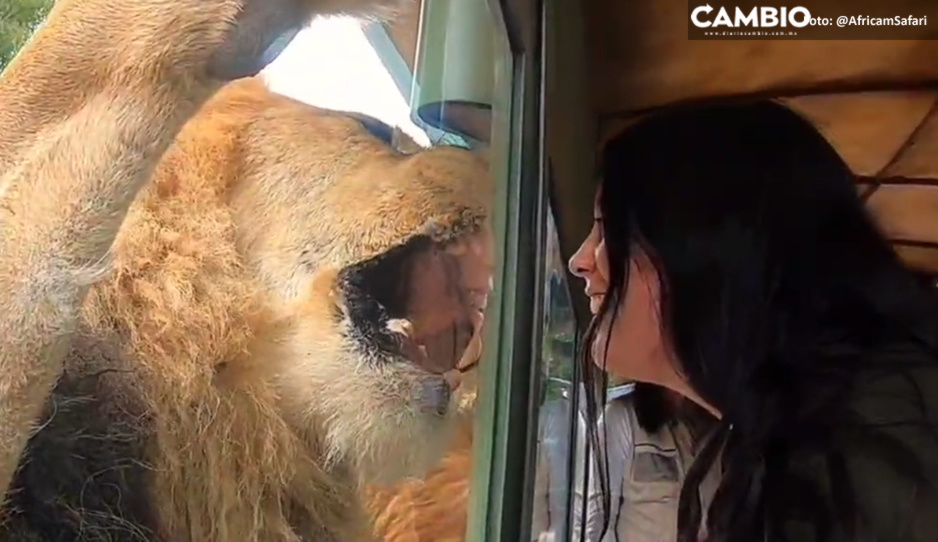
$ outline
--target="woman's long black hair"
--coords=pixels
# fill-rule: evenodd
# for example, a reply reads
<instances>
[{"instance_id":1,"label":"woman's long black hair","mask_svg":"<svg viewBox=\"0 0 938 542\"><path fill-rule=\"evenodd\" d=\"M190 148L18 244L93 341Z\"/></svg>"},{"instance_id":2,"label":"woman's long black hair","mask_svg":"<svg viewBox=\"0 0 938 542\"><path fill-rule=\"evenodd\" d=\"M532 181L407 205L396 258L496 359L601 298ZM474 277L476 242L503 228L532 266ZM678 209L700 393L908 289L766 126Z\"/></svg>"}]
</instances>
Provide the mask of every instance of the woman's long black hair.
<instances>
[{"instance_id":1,"label":"woman's long black hair","mask_svg":"<svg viewBox=\"0 0 938 542\"><path fill-rule=\"evenodd\" d=\"M935 295L902 264L860 200L854 176L825 138L808 122L779 103L702 106L650 115L607 144L603 158L604 178L599 202L603 236L610 262L610 289L583 343L588 412L602 410L604 376L588 359L597 321L610 314L613 320L628 283L628 262L636 247L648 253L661 281L661 319L664 333L679 360L678 370L702 398L722 412L722 420L688 472L680 498L678 526L680 542L697 541L700 524L706 524L709 542L796 542L859 541L938 540L938 409L938 303ZM698 498L699 483L719 458L724 473L709 510L702 510ZM591 442L597 446L596 423L590 424ZM599 480L605 495L609 480Z\"/></svg>"}]
</instances>

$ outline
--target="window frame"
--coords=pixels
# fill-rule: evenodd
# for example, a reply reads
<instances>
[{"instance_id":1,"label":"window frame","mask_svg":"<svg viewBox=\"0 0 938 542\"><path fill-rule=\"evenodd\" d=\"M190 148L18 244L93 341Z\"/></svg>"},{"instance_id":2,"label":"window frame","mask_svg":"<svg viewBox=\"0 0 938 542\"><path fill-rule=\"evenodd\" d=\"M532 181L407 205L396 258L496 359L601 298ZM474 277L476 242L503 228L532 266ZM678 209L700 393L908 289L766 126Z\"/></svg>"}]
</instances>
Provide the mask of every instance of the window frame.
<instances>
[{"instance_id":1,"label":"window frame","mask_svg":"<svg viewBox=\"0 0 938 542\"><path fill-rule=\"evenodd\" d=\"M543 289L547 200L545 172L541 22L543 0L486 0L501 31L507 35L512 54L511 128L508 174L504 183L497 183L496 208L493 218L496 239L503 243L495 273L494 314L489 315L486 358L480 366L479 399L475 423L472 477L467 538L469 542L517 542L530 540L539 406L536 391L540 385L540 370L534 370L533 360L540 359L543 315Z\"/></svg>"}]
</instances>

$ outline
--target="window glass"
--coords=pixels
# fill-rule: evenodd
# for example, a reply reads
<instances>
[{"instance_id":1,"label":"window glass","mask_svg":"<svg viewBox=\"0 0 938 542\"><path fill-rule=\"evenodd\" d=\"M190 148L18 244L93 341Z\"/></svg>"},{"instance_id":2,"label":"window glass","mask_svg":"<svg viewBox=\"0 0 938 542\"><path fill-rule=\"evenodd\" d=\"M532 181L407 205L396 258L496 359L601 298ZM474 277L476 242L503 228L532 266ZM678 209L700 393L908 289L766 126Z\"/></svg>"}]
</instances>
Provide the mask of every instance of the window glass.
<instances>
[{"instance_id":1,"label":"window glass","mask_svg":"<svg viewBox=\"0 0 938 542\"><path fill-rule=\"evenodd\" d=\"M297 35L277 59L265 68L263 74L271 90L325 109L363 113L379 119L392 126L398 127L422 147L430 146L430 138L426 131L411 119L408 94L398 86L392 72L391 51L379 51L367 37L375 26L350 17L323 17L315 20Z\"/></svg>"},{"instance_id":2,"label":"window glass","mask_svg":"<svg viewBox=\"0 0 938 542\"><path fill-rule=\"evenodd\" d=\"M465 539L469 523L469 509L474 497L472 479L488 466L474 464L473 449L477 413L491 397L484 397L479 389L479 374L485 364L497 363L498 318L508 318L500 296L506 238L506 180L509 174L512 139L512 56L503 23L484 0L424 0L390 23L363 23L340 17L317 20L296 38L264 74L271 89L320 107L363 114L379 119L410 137L419 149L407 149L402 152L419 153L440 147L458 147L461 153L473 154L482 173L471 168L462 155L423 172L427 175L477 176L478 189L469 198L489 198L488 237L465 235L476 242L460 253L466 257L484 260L484 276L463 268L458 275L485 289L492 288L484 312L480 363L465 371L452 403L455 426L440 461L428 472L412 478L366 487L365 496L377 539L389 541L428 542ZM442 288L417 283L415 289L442 292ZM437 300L427 298L426 305L432 309ZM447 160L447 154L440 154L438 160ZM430 444L414 441L414 447Z\"/></svg>"},{"instance_id":3,"label":"window glass","mask_svg":"<svg viewBox=\"0 0 938 542\"><path fill-rule=\"evenodd\" d=\"M358 519L357 501L346 493L359 487L375 540L421 542L465 539L474 477L489 468L472 460L478 406L491 401L477 385L480 371L498 361L500 322L514 322L515 313L499 293L511 275L503 263L511 243L507 181L513 174L513 58L503 23L485 0L424 0L386 25L339 17L318 19L305 28L260 75L269 90L328 111L321 115L287 100L273 99L258 81L238 81L218 95L233 101L203 109L205 124L190 124L163 163L205 183L184 183L188 177L163 177L151 193L172 203L169 217L192 198L197 220L218 237L199 238L203 230L186 222L177 230L162 228L164 214L145 206L130 221L160 253L126 258L147 271L126 273L130 284L144 274L140 305L169 306L220 295L235 315L204 334L220 342L188 350L170 342L150 345L152 351L184 350L205 386L178 375L183 395L166 403L190 406L211 439L247 434L219 455L197 441L189 455L174 448L177 438L164 439L172 478L166 487L185 482L191 457L238 469L247 464L261 465L242 478L209 481L232 485L226 496L252 485L245 498L266 497L259 503L223 503L230 523L217 528L237 533L241 521L255 529L244 538L327 540L362 538L347 518ZM175 257L174 250L186 253L178 273L158 282L154 268ZM189 400L193 389L204 390L211 401L204 406ZM253 356L274 356L273 364ZM214 241L231 243L215 250Z\"/></svg>"},{"instance_id":4,"label":"window glass","mask_svg":"<svg viewBox=\"0 0 938 542\"><path fill-rule=\"evenodd\" d=\"M571 508L571 491L573 476L571 456L575 451L576 405L579 395L575 390L577 374L575 374L577 328L565 271L565 264L560 253L556 230L552 215L548 214L545 255L544 314L540 367L541 373L541 388L536 455L536 472L532 516L532 540L567 540Z\"/></svg>"}]
</instances>

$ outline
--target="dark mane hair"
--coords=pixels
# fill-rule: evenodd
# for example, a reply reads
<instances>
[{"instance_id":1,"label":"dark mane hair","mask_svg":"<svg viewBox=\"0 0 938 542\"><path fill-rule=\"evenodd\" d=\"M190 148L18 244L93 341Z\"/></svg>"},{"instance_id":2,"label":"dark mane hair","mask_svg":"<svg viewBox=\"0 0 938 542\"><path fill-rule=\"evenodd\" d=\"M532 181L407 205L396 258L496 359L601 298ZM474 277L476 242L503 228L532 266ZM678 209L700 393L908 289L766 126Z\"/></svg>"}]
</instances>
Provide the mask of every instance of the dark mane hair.
<instances>
[{"instance_id":1,"label":"dark mane hair","mask_svg":"<svg viewBox=\"0 0 938 542\"><path fill-rule=\"evenodd\" d=\"M673 110L644 118L608 144L603 155L604 178L601 193L602 231L610 261L610 288L583 344L588 411L602 401L603 374L588 359L597 321L615 310L625 293L629 257L638 246L654 261L661 284L662 327L682 366L678 368L698 394L722 412L722 420L688 472L679 503L679 540L696 542L703 515L696 492L703 477L720 458L724 476L707 515L708 542L806 542L867 540L854 535L868 532L872 540L934 540L938 535L938 303L934 294L902 264L858 197L854 175L824 137L807 121L779 103L761 102ZM590 424L591 440L596 447L595 424ZM604 495L609 482L601 480Z\"/></svg>"}]
</instances>

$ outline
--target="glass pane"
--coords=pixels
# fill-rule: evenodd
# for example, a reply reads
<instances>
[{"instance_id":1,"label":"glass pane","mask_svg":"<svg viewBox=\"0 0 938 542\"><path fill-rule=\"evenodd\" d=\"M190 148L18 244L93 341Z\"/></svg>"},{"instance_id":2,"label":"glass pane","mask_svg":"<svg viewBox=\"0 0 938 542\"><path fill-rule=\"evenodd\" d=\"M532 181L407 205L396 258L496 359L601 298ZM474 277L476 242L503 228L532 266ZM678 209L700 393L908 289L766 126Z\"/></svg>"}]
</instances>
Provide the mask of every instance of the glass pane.
<instances>
[{"instance_id":1,"label":"glass pane","mask_svg":"<svg viewBox=\"0 0 938 542\"><path fill-rule=\"evenodd\" d=\"M398 81L400 66L394 62L396 53L389 44L375 44L371 38L377 25L369 24L347 17L316 18L309 26L298 34L281 54L262 73L269 87L276 92L325 109L367 114L402 132L415 141L421 149L431 146L431 137L426 131L411 120L409 104L409 85L402 88Z\"/></svg>"},{"instance_id":2,"label":"glass pane","mask_svg":"<svg viewBox=\"0 0 938 542\"><path fill-rule=\"evenodd\" d=\"M483 396L480 390L481 367L497 363L499 319L510 318L501 304L500 287L505 247L506 185L512 136L512 57L504 26L483 0L423 0L389 24L365 24L346 18L321 19L304 31L265 73L272 89L318 106L363 114L380 119L394 128L394 144L405 154L426 154L426 168L413 170L417 176L450 178L464 188L455 192L437 191L432 185L424 197L439 197L447 207L484 205L489 213L476 236L472 227L457 241L474 240L459 252L472 263L473 251L479 248L485 262L483 276L470 276L475 288L491 289L484 311L483 326L473 339L482 338L480 362L463 371L447 415L453 421L450 433L429 469L406 478L368 484L363 494L377 539L390 542L429 542L465 540L471 503L477 498L472 493L472 478L487 470L488 465L474 465L474 443L490 435L474 435L478 411L491 407L492 397ZM413 447L434 453L435 438L418 438L399 431L399 438ZM428 296L424 303L430 315L425 325L431 328L448 317L437 309L438 300ZM446 296L445 289L420 282L413 286ZM430 230L436 217L427 215L427 225ZM402 207L402 214L416 211ZM447 428L438 423L440 435Z\"/></svg>"},{"instance_id":3,"label":"glass pane","mask_svg":"<svg viewBox=\"0 0 938 542\"><path fill-rule=\"evenodd\" d=\"M571 509L572 466L571 455L574 451L576 410L576 401L580 395L575 393L576 377L575 373L577 328L565 272L566 265L561 256L553 217L549 213L547 223L547 255L544 291L544 325L541 365L541 400L537 446L533 512L531 533L533 541L554 540L566 540Z\"/></svg>"},{"instance_id":4,"label":"glass pane","mask_svg":"<svg viewBox=\"0 0 938 542\"><path fill-rule=\"evenodd\" d=\"M512 244L506 225L512 135L513 60L503 24L483 0L425 0L387 26L338 17L315 20L258 78L242 79L222 89L183 130L131 212L113 251L115 272L95 283L84 318L101 318L80 329L108 334L75 343L97 348L117 337L129 356L152 356L151 364L80 352L49 404L77 409L35 425L45 431L28 446L61 445L65 448L28 456L17 476L33 482L44 472L97 472L55 498L62 525L167 533L169 539L242 538L246 540L367 540L430 542L462 540L467 530L472 478L489 467L472 463L477 413L493 401L477 383L482 370L498 366L500 323L515 320L500 290L509 282L504 259ZM166 499L158 514L167 525L134 525L131 518L150 515L123 485L139 479L153 480ZM68 400L98 385L90 371L108 376L101 384L120 404ZM58 438L83 433L88 419L105 433L85 439ZM156 53L158 66L140 65L140 73L160 74L168 57ZM107 464L116 452L122 465L142 466L143 473ZM85 407L98 417L125 413L131 420L87 418ZM48 457L65 458L64 466L42 464ZM10 494L36 500L16 486ZM127 374L126 367L144 367L143 374ZM166 407L151 418L148 406ZM17 518L39 527L30 514Z\"/></svg>"}]
</instances>

